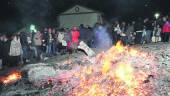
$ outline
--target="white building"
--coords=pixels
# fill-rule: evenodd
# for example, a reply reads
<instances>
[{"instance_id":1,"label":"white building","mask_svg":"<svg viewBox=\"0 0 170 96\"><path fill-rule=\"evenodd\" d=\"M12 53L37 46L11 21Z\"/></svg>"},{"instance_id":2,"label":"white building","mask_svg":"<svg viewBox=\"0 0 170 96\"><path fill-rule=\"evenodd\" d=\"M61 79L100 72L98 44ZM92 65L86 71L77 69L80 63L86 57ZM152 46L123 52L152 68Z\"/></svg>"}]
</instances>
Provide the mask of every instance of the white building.
<instances>
[{"instance_id":1,"label":"white building","mask_svg":"<svg viewBox=\"0 0 170 96\"><path fill-rule=\"evenodd\" d=\"M88 25L92 27L93 27L95 23L101 23L103 22L102 17L102 13L99 12L88 8L77 5L64 12L60 14L58 18L60 25L60 27L63 27L70 28L74 26L79 26L81 24Z\"/></svg>"}]
</instances>

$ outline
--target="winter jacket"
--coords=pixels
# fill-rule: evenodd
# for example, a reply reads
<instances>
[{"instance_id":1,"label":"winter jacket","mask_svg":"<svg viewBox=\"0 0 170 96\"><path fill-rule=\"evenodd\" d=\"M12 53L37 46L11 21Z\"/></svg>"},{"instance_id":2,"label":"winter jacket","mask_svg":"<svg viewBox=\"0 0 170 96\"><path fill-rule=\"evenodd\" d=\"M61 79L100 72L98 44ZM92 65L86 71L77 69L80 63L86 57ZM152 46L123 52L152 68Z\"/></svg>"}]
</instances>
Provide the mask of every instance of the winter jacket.
<instances>
[{"instance_id":1,"label":"winter jacket","mask_svg":"<svg viewBox=\"0 0 170 96\"><path fill-rule=\"evenodd\" d=\"M62 43L62 42L64 38L64 33L63 32L59 32L58 35L58 42L61 43Z\"/></svg>"},{"instance_id":2,"label":"winter jacket","mask_svg":"<svg viewBox=\"0 0 170 96\"><path fill-rule=\"evenodd\" d=\"M16 38L18 37L14 37L14 38L11 42L10 50L9 55L12 56L20 56L21 54L22 49L20 41L21 40Z\"/></svg>"},{"instance_id":3,"label":"winter jacket","mask_svg":"<svg viewBox=\"0 0 170 96\"><path fill-rule=\"evenodd\" d=\"M146 30L153 30L154 28L154 26L152 26L152 22L150 21L148 21L144 23L145 29Z\"/></svg>"},{"instance_id":4,"label":"winter jacket","mask_svg":"<svg viewBox=\"0 0 170 96\"><path fill-rule=\"evenodd\" d=\"M48 38L47 43L48 44L52 43L54 40L52 34L48 34Z\"/></svg>"},{"instance_id":5,"label":"winter jacket","mask_svg":"<svg viewBox=\"0 0 170 96\"><path fill-rule=\"evenodd\" d=\"M84 41L85 41L86 37L87 37L86 32L87 34L87 30L84 28L80 28L80 39Z\"/></svg>"},{"instance_id":6,"label":"winter jacket","mask_svg":"<svg viewBox=\"0 0 170 96\"><path fill-rule=\"evenodd\" d=\"M28 42L27 38L28 36L26 32L22 32L20 36L20 41L22 46L28 46L29 45Z\"/></svg>"},{"instance_id":7,"label":"winter jacket","mask_svg":"<svg viewBox=\"0 0 170 96\"><path fill-rule=\"evenodd\" d=\"M143 28L143 24L139 21L140 22L136 22L134 26L134 31L136 32L137 31L141 31L142 33Z\"/></svg>"},{"instance_id":8,"label":"winter jacket","mask_svg":"<svg viewBox=\"0 0 170 96\"><path fill-rule=\"evenodd\" d=\"M46 32L43 32L42 37L44 47L46 44L47 46L48 40L48 32L44 31Z\"/></svg>"},{"instance_id":9,"label":"winter jacket","mask_svg":"<svg viewBox=\"0 0 170 96\"><path fill-rule=\"evenodd\" d=\"M72 36L72 42L74 43L78 43L79 42L80 32L76 30L72 30L71 32Z\"/></svg>"},{"instance_id":10,"label":"winter jacket","mask_svg":"<svg viewBox=\"0 0 170 96\"><path fill-rule=\"evenodd\" d=\"M2 57L3 55L2 60L3 58L3 63L4 65L8 63L9 61L9 54L11 41L9 40L5 41L6 42L3 41L2 43L3 45L1 50L3 50L2 53Z\"/></svg>"},{"instance_id":11,"label":"winter jacket","mask_svg":"<svg viewBox=\"0 0 170 96\"><path fill-rule=\"evenodd\" d=\"M70 42L72 40L71 37L71 33L69 32L65 32L64 35L64 40L65 38L66 42Z\"/></svg>"},{"instance_id":12,"label":"winter jacket","mask_svg":"<svg viewBox=\"0 0 170 96\"><path fill-rule=\"evenodd\" d=\"M42 42L41 33L36 33L34 37L34 40L35 46L41 46L42 44Z\"/></svg>"},{"instance_id":13,"label":"winter jacket","mask_svg":"<svg viewBox=\"0 0 170 96\"><path fill-rule=\"evenodd\" d=\"M168 23L167 23L163 25L163 32L166 33L170 33L170 24Z\"/></svg>"}]
</instances>

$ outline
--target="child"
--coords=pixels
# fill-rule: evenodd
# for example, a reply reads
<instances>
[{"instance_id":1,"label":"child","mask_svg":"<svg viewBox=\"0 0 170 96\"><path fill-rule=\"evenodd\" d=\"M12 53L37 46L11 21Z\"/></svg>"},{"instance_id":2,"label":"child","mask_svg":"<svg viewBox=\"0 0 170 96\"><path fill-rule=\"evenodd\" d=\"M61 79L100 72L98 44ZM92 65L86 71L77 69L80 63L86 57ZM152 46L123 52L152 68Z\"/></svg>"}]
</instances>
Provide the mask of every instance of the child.
<instances>
[{"instance_id":1,"label":"child","mask_svg":"<svg viewBox=\"0 0 170 96\"><path fill-rule=\"evenodd\" d=\"M155 35L154 33L155 37L155 42L157 42L162 41L160 39L162 38L160 37L162 29L161 30L160 25L157 25L155 29Z\"/></svg>"}]
</instances>

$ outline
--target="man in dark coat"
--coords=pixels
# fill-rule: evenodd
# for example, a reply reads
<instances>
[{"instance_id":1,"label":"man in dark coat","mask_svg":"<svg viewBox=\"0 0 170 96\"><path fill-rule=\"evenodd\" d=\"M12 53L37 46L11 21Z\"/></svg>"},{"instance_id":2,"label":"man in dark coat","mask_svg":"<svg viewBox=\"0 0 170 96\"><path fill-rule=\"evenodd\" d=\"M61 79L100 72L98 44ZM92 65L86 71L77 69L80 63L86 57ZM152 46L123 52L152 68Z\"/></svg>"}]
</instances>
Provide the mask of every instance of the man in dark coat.
<instances>
[{"instance_id":1,"label":"man in dark coat","mask_svg":"<svg viewBox=\"0 0 170 96\"><path fill-rule=\"evenodd\" d=\"M29 48L28 39L27 41L28 34L25 32L21 32L20 37L20 41L22 46L23 54L22 55L23 63L27 63L26 62L28 59L28 54Z\"/></svg>"},{"instance_id":2,"label":"man in dark coat","mask_svg":"<svg viewBox=\"0 0 170 96\"><path fill-rule=\"evenodd\" d=\"M2 46L3 44L2 49L3 50L2 53L3 58L2 56L2 62L3 66L9 66L10 64L9 65L10 58L9 54L11 41L10 40L8 36L8 39L5 35L4 37L4 41L3 39Z\"/></svg>"},{"instance_id":3,"label":"man in dark coat","mask_svg":"<svg viewBox=\"0 0 170 96\"><path fill-rule=\"evenodd\" d=\"M80 40L81 40L85 42L87 42L86 38L87 40L87 30L82 23L79 28L80 36Z\"/></svg>"},{"instance_id":4,"label":"man in dark coat","mask_svg":"<svg viewBox=\"0 0 170 96\"><path fill-rule=\"evenodd\" d=\"M153 24L151 20L148 19L150 18L146 18L144 21L144 25L146 33L146 43L151 43L151 39L153 30L154 28Z\"/></svg>"},{"instance_id":5,"label":"man in dark coat","mask_svg":"<svg viewBox=\"0 0 170 96\"><path fill-rule=\"evenodd\" d=\"M140 17L137 22L136 22L134 26L135 34L136 34L135 37L135 44L140 44L141 42L143 30L144 26L143 28L143 23Z\"/></svg>"}]
</instances>

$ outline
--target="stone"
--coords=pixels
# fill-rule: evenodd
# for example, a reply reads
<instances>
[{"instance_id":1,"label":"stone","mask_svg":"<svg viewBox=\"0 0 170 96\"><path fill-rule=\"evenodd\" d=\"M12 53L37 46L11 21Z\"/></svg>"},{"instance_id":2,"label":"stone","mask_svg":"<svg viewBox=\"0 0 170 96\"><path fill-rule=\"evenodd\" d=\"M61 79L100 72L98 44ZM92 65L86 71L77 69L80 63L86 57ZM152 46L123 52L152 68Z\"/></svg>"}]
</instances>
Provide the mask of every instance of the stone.
<instances>
[{"instance_id":1,"label":"stone","mask_svg":"<svg viewBox=\"0 0 170 96\"><path fill-rule=\"evenodd\" d=\"M34 68L40 66L46 66L50 64L42 63L38 63L36 64L29 64L25 66L20 70L23 71L27 71L31 69L32 68Z\"/></svg>"},{"instance_id":2,"label":"stone","mask_svg":"<svg viewBox=\"0 0 170 96\"><path fill-rule=\"evenodd\" d=\"M56 75L57 74L57 70L56 72L55 69L53 67L45 66L38 66L40 67L35 67L30 69L28 72L28 78L30 82L35 83L40 81L48 77L52 77Z\"/></svg>"}]
</instances>

